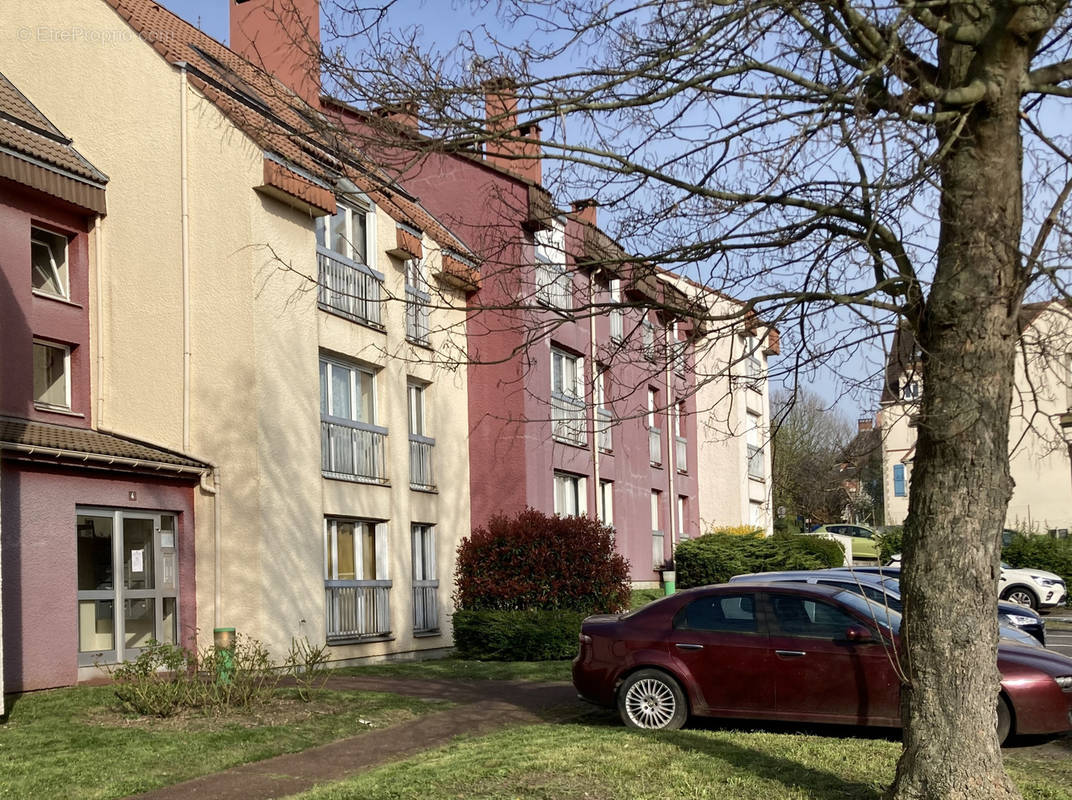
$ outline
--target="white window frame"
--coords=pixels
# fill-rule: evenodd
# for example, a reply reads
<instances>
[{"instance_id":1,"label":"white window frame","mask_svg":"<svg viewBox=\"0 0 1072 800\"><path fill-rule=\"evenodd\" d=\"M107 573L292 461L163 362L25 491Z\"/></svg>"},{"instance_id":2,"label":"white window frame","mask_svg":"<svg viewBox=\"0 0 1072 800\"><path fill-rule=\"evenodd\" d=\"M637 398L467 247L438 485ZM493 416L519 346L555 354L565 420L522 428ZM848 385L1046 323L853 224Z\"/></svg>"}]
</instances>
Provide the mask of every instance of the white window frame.
<instances>
[{"instance_id":1,"label":"white window frame","mask_svg":"<svg viewBox=\"0 0 1072 800\"><path fill-rule=\"evenodd\" d=\"M749 413L747 417L746 441L747 449L747 472L750 479L765 480L766 475L765 466L765 458L762 443L762 432L761 427L762 421L760 415Z\"/></svg>"},{"instance_id":2,"label":"white window frame","mask_svg":"<svg viewBox=\"0 0 1072 800\"><path fill-rule=\"evenodd\" d=\"M316 231L317 243L320 248L356 264L362 265L373 271L376 271L376 220L375 205L365 196L356 197L350 196L346 200L336 199L336 215L316 217ZM363 215L365 222L365 259L360 259L353 245L354 215ZM342 215L344 241L342 249L338 249L333 246L332 221Z\"/></svg>"},{"instance_id":3,"label":"white window frame","mask_svg":"<svg viewBox=\"0 0 1072 800\"><path fill-rule=\"evenodd\" d=\"M677 540L685 539L689 538L686 531L686 525L687 497L683 495L678 495L677 500L677 512L675 520L675 534Z\"/></svg>"},{"instance_id":4,"label":"white window frame","mask_svg":"<svg viewBox=\"0 0 1072 800\"><path fill-rule=\"evenodd\" d=\"M619 307L622 301L621 280L617 278L612 278L609 282L609 296L612 307L610 310L610 337L612 342L620 342L624 340L624 309Z\"/></svg>"},{"instance_id":5,"label":"white window frame","mask_svg":"<svg viewBox=\"0 0 1072 800\"><path fill-rule=\"evenodd\" d=\"M599 520L603 525L614 528L613 480L600 479L599 484Z\"/></svg>"},{"instance_id":6,"label":"white window frame","mask_svg":"<svg viewBox=\"0 0 1072 800\"><path fill-rule=\"evenodd\" d=\"M553 346L550 351L551 391L551 418L553 438L577 446L585 446L587 442L587 425L584 397L584 358Z\"/></svg>"},{"instance_id":7,"label":"white window frame","mask_svg":"<svg viewBox=\"0 0 1072 800\"><path fill-rule=\"evenodd\" d=\"M578 516L584 516L587 512L586 476L555 470L554 475L554 512L561 517Z\"/></svg>"},{"instance_id":8,"label":"white window frame","mask_svg":"<svg viewBox=\"0 0 1072 800\"><path fill-rule=\"evenodd\" d=\"M340 422L356 427L365 426L378 429L378 389L377 372L374 368L327 357L321 355L319 359L321 374L327 369L327 379L321 381L321 419ZM349 382L350 402L350 418L340 417L332 413L335 387L332 374L335 369L347 370L350 374ZM354 401L360 399L360 389L357 378L360 373L371 378L370 420L358 419L360 404ZM327 396L322 395L326 385Z\"/></svg>"},{"instance_id":9,"label":"white window frame","mask_svg":"<svg viewBox=\"0 0 1072 800\"><path fill-rule=\"evenodd\" d=\"M45 276L42 272L41 277L54 281L60 289L57 293L45 288L34 285L33 292L44 296L68 300L70 296L69 243L69 238L63 234L35 226L31 226L31 270L32 282L36 283L36 278L39 272L33 257L33 251L34 245L43 247L48 251L52 276ZM62 264L56 264L56 253L51 243L50 239L56 244L62 243Z\"/></svg>"},{"instance_id":10,"label":"white window frame","mask_svg":"<svg viewBox=\"0 0 1072 800\"><path fill-rule=\"evenodd\" d=\"M573 292L572 277L565 261L565 226L559 219L553 219L550 224L550 228L535 231L533 235L534 261L534 270L536 286L536 299L540 303L556 309L569 310L573 308Z\"/></svg>"},{"instance_id":11,"label":"white window frame","mask_svg":"<svg viewBox=\"0 0 1072 800\"><path fill-rule=\"evenodd\" d=\"M414 258L405 261L406 339L413 343L426 346L430 345L430 315L431 295L423 260Z\"/></svg>"},{"instance_id":12,"label":"white window frame","mask_svg":"<svg viewBox=\"0 0 1072 800\"><path fill-rule=\"evenodd\" d=\"M427 635L439 632L439 586L436 548L437 544L436 528L433 524L413 523L411 527L411 578L413 589L413 632L418 635Z\"/></svg>"},{"instance_id":13,"label":"white window frame","mask_svg":"<svg viewBox=\"0 0 1072 800\"><path fill-rule=\"evenodd\" d=\"M53 411L70 411L72 398L71 363L71 348L67 345L35 338L33 342L34 354L33 361L32 388L35 408ZM36 347L62 352L63 359L64 403L61 405L41 400L38 396Z\"/></svg>"}]
</instances>

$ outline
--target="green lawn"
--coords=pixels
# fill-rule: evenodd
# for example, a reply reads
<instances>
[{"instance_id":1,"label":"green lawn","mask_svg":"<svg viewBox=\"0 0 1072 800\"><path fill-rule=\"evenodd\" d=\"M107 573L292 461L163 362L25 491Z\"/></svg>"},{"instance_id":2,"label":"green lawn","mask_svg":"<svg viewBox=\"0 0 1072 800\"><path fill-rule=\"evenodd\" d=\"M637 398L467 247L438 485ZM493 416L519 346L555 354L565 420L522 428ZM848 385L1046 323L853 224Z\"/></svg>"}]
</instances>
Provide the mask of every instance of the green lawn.
<instances>
[{"instance_id":1,"label":"green lawn","mask_svg":"<svg viewBox=\"0 0 1072 800\"><path fill-rule=\"evenodd\" d=\"M8 718L0 727L0 798L109 798L122 797L239 765L396 724L427 712L444 708L449 705L386 694L350 692L320 692L312 704L299 703L288 690L280 692L280 701L249 715L222 718L201 716L163 720L126 717L115 711L114 695L108 687L76 687L7 697Z\"/></svg>"},{"instance_id":2,"label":"green lawn","mask_svg":"<svg viewBox=\"0 0 1072 800\"><path fill-rule=\"evenodd\" d=\"M892 781L900 744L886 739L720 729L716 727L659 734L643 734L601 721L587 724L529 726L462 741L416 758L366 772L351 779L298 795L302 800L383 800L422 797L446 797L464 800L504 800L523 797L541 800L663 800L667 798L710 798L714 800L880 800L883 789ZM1063 759L1011 754L1006 756L1007 767L1028 800L1070 800L1072 796L1072 753Z\"/></svg>"},{"instance_id":3,"label":"green lawn","mask_svg":"<svg viewBox=\"0 0 1072 800\"><path fill-rule=\"evenodd\" d=\"M468 680L520 680L542 682L571 681L571 660L536 662L509 662L477 661L452 658L435 660L378 664L332 670L331 675L341 675L395 678L414 678Z\"/></svg>"}]
</instances>

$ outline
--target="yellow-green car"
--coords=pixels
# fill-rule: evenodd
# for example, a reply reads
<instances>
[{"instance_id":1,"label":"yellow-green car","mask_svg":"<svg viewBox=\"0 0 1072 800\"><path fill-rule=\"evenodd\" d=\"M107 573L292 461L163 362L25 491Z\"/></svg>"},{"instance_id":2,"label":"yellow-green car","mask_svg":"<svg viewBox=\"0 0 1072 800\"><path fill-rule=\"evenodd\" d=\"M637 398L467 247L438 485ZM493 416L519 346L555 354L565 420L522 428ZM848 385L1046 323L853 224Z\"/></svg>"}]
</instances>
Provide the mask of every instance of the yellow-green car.
<instances>
[{"instance_id":1,"label":"yellow-green car","mask_svg":"<svg viewBox=\"0 0 1072 800\"><path fill-rule=\"evenodd\" d=\"M865 525L844 523L822 525L810 532L816 534L826 533L847 536L852 538L852 559L878 560L879 556L875 530Z\"/></svg>"}]
</instances>

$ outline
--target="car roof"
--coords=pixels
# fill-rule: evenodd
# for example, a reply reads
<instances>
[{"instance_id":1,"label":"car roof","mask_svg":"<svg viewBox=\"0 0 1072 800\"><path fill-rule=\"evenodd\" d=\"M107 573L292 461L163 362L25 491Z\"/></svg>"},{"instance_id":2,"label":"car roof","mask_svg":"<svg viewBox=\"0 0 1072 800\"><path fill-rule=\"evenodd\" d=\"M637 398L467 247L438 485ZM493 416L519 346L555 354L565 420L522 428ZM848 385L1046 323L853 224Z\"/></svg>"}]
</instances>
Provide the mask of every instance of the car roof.
<instances>
[{"instance_id":1,"label":"car roof","mask_svg":"<svg viewBox=\"0 0 1072 800\"><path fill-rule=\"evenodd\" d=\"M686 600L694 596L698 597L710 593L730 593L736 591L740 591L745 588L749 589L762 588L768 590L775 590L781 593L808 594L831 597L836 595L846 590L839 587L795 582L769 581L742 581L698 587L681 591L673 596L680 596Z\"/></svg>"},{"instance_id":2,"label":"car roof","mask_svg":"<svg viewBox=\"0 0 1072 800\"><path fill-rule=\"evenodd\" d=\"M857 582L880 587L885 579L898 577L894 575L881 575L871 572L857 572L848 568L831 568L831 569L797 570L744 574L735 576L730 579L731 584L745 582L751 583L769 581L776 582L806 580L838 580L850 583Z\"/></svg>"}]
</instances>

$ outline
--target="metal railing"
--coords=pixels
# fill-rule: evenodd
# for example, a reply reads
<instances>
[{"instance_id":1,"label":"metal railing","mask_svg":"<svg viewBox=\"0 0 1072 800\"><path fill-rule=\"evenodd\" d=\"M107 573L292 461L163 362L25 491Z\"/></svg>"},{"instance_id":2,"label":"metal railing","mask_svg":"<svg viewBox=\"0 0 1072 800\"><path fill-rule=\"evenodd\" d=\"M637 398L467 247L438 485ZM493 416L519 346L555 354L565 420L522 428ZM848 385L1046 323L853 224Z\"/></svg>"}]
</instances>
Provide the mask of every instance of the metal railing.
<instances>
[{"instance_id":1,"label":"metal railing","mask_svg":"<svg viewBox=\"0 0 1072 800\"><path fill-rule=\"evenodd\" d=\"M662 441L661 430L650 426L649 431L649 460L651 465L658 466L662 464Z\"/></svg>"},{"instance_id":2,"label":"metal railing","mask_svg":"<svg viewBox=\"0 0 1072 800\"><path fill-rule=\"evenodd\" d=\"M386 431L335 423L321 420L322 472L330 476L367 482L386 483L388 479L386 465Z\"/></svg>"},{"instance_id":3,"label":"metal railing","mask_svg":"<svg viewBox=\"0 0 1072 800\"><path fill-rule=\"evenodd\" d=\"M416 290L411 287L407 286L405 290L406 298L406 328L405 333L407 340L424 346L429 344L430 325L429 318L429 296Z\"/></svg>"},{"instance_id":4,"label":"metal railing","mask_svg":"<svg viewBox=\"0 0 1072 800\"><path fill-rule=\"evenodd\" d=\"M555 439L582 446L586 445L586 433L585 406L583 401L564 395L552 394L551 399L552 421L552 434Z\"/></svg>"},{"instance_id":5,"label":"metal railing","mask_svg":"<svg viewBox=\"0 0 1072 800\"><path fill-rule=\"evenodd\" d=\"M353 264L342 260L327 250L318 248L318 305L324 310L373 327L382 328L381 302L382 278Z\"/></svg>"},{"instance_id":6,"label":"metal railing","mask_svg":"<svg viewBox=\"0 0 1072 800\"><path fill-rule=\"evenodd\" d=\"M388 580L334 581L325 581L327 633L327 641L353 640L362 638L386 636L391 633L390 620L389 597L392 582Z\"/></svg>"},{"instance_id":7,"label":"metal railing","mask_svg":"<svg viewBox=\"0 0 1072 800\"><path fill-rule=\"evenodd\" d=\"M410 488L425 490L432 490L436 488L433 465L434 439L410 433L409 441L410 451Z\"/></svg>"},{"instance_id":8,"label":"metal railing","mask_svg":"<svg viewBox=\"0 0 1072 800\"><path fill-rule=\"evenodd\" d=\"M680 473L687 473L688 469L687 454L687 439L680 436L675 436L676 470Z\"/></svg>"},{"instance_id":9,"label":"metal railing","mask_svg":"<svg viewBox=\"0 0 1072 800\"><path fill-rule=\"evenodd\" d=\"M611 452L613 448L612 434L613 418L611 412L603 407L596 409L596 429L597 445L600 450L604 452Z\"/></svg>"},{"instance_id":10,"label":"metal railing","mask_svg":"<svg viewBox=\"0 0 1072 800\"><path fill-rule=\"evenodd\" d=\"M439 580L414 580L413 585L413 605L414 617L413 624L415 633L425 633L439 630L438 601Z\"/></svg>"},{"instance_id":11,"label":"metal railing","mask_svg":"<svg viewBox=\"0 0 1072 800\"><path fill-rule=\"evenodd\" d=\"M748 475L750 478L765 479L764 457L762 448L752 445L748 445Z\"/></svg>"}]
</instances>

